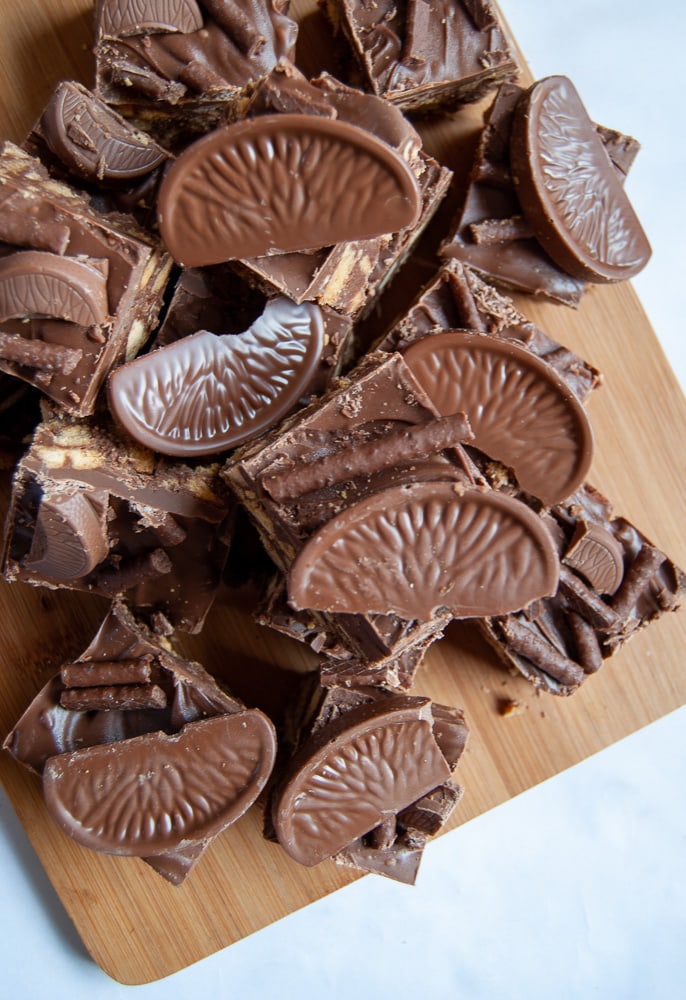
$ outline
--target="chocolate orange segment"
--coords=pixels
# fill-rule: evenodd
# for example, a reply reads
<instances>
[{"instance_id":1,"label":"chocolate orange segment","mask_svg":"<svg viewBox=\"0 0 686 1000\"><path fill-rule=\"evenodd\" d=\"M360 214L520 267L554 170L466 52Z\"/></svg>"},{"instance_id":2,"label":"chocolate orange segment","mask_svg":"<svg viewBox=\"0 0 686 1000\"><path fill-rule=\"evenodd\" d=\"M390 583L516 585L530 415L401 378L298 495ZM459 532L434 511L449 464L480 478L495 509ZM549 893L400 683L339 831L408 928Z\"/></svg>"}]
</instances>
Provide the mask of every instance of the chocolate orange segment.
<instances>
[{"instance_id":1,"label":"chocolate orange segment","mask_svg":"<svg viewBox=\"0 0 686 1000\"><path fill-rule=\"evenodd\" d=\"M551 76L535 83L520 100L514 114L510 145L511 169L519 201L527 220L539 241L555 262L574 277L591 282L612 282L631 278L644 267L651 255L650 245L599 136L573 84L564 76Z\"/></svg>"},{"instance_id":2,"label":"chocolate orange segment","mask_svg":"<svg viewBox=\"0 0 686 1000\"><path fill-rule=\"evenodd\" d=\"M97 511L86 496L78 492L42 501L38 511L33 543L26 561L27 567L34 573L40 573L51 579L72 580L84 577L106 558L109 548L104 513Z\"/></svg>"},{"instance_id":3,"label":"chocolate orange segment","mask_svg":"<svg viewBox=\"0 0 686 1000\"><path fill-rule=\"evenodd\" d=\"M560 564L550 536L540 518L521 502L505 494L475 488L460 490L448 482L426 482L388 488L356 503L331 519L308 540L294 561L288 577L288 598L294 608L347 613L393 613L410 620L428 620L439 608L447 608L456 618L498 615L521 609L536 599L556 592Z\"/></svg>"},{"instance_id":4,"label":"chocolate orange segment","mask_svg":"<svg viewBox=\"0 0 686 1000\"><path fill-rule=\"evenodd\" d=\"M522 488L550 505L560 502L573 493L585 479L593 457L593 432L585 410L575 395L554 369L529 351L513 342L461 331L449 331L414 342L404 354L405 361L441 413L448 414L465 411L474 434L473 444L486 454L513 469Z\"/></svg>"},{"instance_id":5,"label":"chocolate orange segment","mask_svg":"<svg viewBox=\"0 0 686 1000\"><path fill-rule=\"evenodd\" d=\"M203 20L201 11L195 0L101 0L98 6L100 31L105 35L112 37L122 37L160 32L165 33L181 32L190 33L203 28Z\"/></svg>"},{"instance_id":6,"label":"chocolate orange segment","mask_svg":"<svg viewBox=\"0 0 686 1000\"><path fill-rule=\"evenodd\" d=\"M111 375L108 387L109 407L115 417L140 443L164 454L186 456L208 455L233 447L265 430L288 412L307 388L318 363L323 343L323 325L320 308L312 303L298 305L281 296L268 302L264 311L246 332L234 335L216 335L204 330L121 366Z\"/></svg>"},{"instance_id":7,"label":"chocolate orange segment","mask_svg":"<svg viewBox=\"0 0 686 1000\"><path fill-rule=\"evenodd\" d=\"M275 831L280 844L293 859L306 866L312 866L332 856L379 825L387 817L394 816L448 779L451 772L434 736L430 702L425 698L393 696L380 702L352 709L307 742L291 763L287 776L274 801L273 816Z\"/></svg>"},{"instance_id":8,"label":"chocolate orange segment","mask_svg":"<svg viewBox=\"0 0 686 1000\"><path fill-rule=\"evenodd\" d=\"M42 128L52 152L80 177L103 184L129 181L145 176L167 159L168 154L147 135L136 130L80 86L70 82L62 82L57 88L41 119Z\"/></svg>"},{"instance_id":9,"label":"chocolate orange segment","mask_svg":"<svg viewBox=\"0 0 686 1000\"><path fill-rule=\"evenodd\" d=\"M33 316L54 317L87 327L104 322L108 314L107 277L93 262L44 251L19 251L0 260L0 322L12 318L24 318Z\"/></svg>"},{"instance_id":10,"label":"chocolate orange segment","mask_svg":"<svg viewBox=\"0 0 686 1000\"><path fill-rule=\"evenodd\" d=\"M417 182L405 161L390 146L358 127L342 121L301 114L262 116L225 126L200 139L181 154L164 179L160 191L158 212L161 235L176 262L189 266L203 266L233 259L326 247L344 241L365 239L400 230L416 222L422 205Z\"/></svg>"},{"instance_id":11,"label":"chocolate orange segment","mask_svg":"<svg viewBox=\"0 0 686 1000\"><path fill-rule=\"evenodd\" d=\"M105 853L143 857L158 855L213 836L238 819L255 800L264 787L273 767L275 752L275 733L267 717L258 711L248 710L234 714L225 714L186 725L179 734L170 736L160 732L54 756L47 761L43 776L44 795L50 813L64 831L83 846Z\"/></svg>"}]
</instances>

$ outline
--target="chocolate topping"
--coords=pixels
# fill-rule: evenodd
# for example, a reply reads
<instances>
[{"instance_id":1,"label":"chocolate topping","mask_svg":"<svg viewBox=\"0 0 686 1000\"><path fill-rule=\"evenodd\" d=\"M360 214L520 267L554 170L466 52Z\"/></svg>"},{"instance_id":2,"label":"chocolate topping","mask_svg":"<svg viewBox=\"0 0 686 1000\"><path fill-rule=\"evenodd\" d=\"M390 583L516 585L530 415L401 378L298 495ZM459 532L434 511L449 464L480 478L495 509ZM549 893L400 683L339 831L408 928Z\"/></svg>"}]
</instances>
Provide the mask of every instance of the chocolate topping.
<instances>
[{"instance_id":1,"label":"chocolate topping","mask_svg":"<svg viewBox=\"0 0 686 1000\"><path fill-rule=\"evenodd\" d=\"M52 580L71 580L81 578L91 572L108 555L108 542L102 511L97 510L84 493L75 492L40 503L33 541L26 563L31 572L40 573Z\"/></svg>"},{"instance_id":2,"label":"chocolate topping","mask_svg":"<svg viewBox=\"0 0 686 1000\"><path fill-rule=\"evenodd\" d=\"M441 608L446 608L457 618L512 612L543 596L554 593L558 582L558 560L551 538L540 519L527 506L505 494L458 487L445 481L390 487L348 507L313 534L296 557L288 578L289 600L296 609L308 607L331 612L396 614L405 619L428 620Z\"/></svg>"},{"instance_id":3,"label":"chocolate topping","mask_svg":"<svg viewBox=\"0 0 686 1000\"><path fill-rule=\"evenodd\" d=\"M405 361L441 413L466 412L474 433L474 445L491 457L514 469L521 487L548 504L560 502L582 484L591 462L593 449L592 430L586 412L573 392L556 371L528 350L510 341L459 331L450 331L416 341L404 352Z\"/></svg>"},{"instance_id":4,"label":"chocolate topping","mask_svg":"<svg viewBox=\"0 0 686 1000\"><path fill-rule=\"evenodd\" d=\"M82 845L106 853L144 857L174 851L187 842L210 838L240 817L259 795L269 777L274 761L274 732L267 718L257 711L245 711L190 723L174 736L156 732L113 744L96 746L49 758L43 773L43 787L47 807L60 827Z\"/></svg>"},{"instance_id":5,"label":"chocolate topping","mask_svg":"<svg viewBox=\"0 0 686 1000\"><path fill-rule=\"evenodd\" d=\"M417 182L405 161L393 149L369 133L346 122L309 115L266 115L220 128L194 143L177 159L161 185L158 210L160 230L170 252L178 262L188 266L202 266L233 259L325 247L339 242L369 238L415 224L422 205Z\"/></svg>"},{"instance_id":6,"label":"chocolate topping","mask_svg":"<svg viewBox=\"0 0 686 1000\"><path fill-rule=\"evenodd\" d=\"M314 735L295 756L273 805L274 826L279 842L288 854L301 864L311 866L337 853L448 779L450 770L432 732L431 704L427 699L392 696L378 702L366 703L352 709Z\"/></svg>"},{"instance_id":7,"label":"chocolate topping","mask_svg":"<svg viewBox=\"0 0 686 1000\"><path fill-rule=\"evenodd\" d=\"M49 148L74 174L86 180L103 185L134 180L148 174L166 160L169 155L146 134L135 129L82 86L72 82L62 82L56 89L41 119L41 125Z\"/></svg>"},{"instance_id":8,"label":"chocolate topping","mask_svg":"<svg viewBox=\"0 0 686 1000\"><path fill-rule=\"evenodd\" d=\"M108 315L107 270L101 261L68 257L41 251L21 251L0 259L0 323L9 319L39 316L60 318L86 327L104 322Z\"/></svg>"},{"instance_id":9,"label":"chocolate topping","mask_svg":"<svg viewBox=\"0 0 686 1000\"><path fill-rule=\"evenodd\" d=\"M112 37L122 37L138 35L145 35L158 32L164 33L173 32L189 33L202 28L203 24L202 14L195 0L102 0L99 4L99 19L102 32Z\"/></svg>"},{"instance_id":10,"label":"chocolate topping","mask_svg":"<svg viewBox=\"0 0 686 1000\"><path fill-rule=\"evenodd\" d=\"M577 278L593 282L619 281L631 278L645 266L651 254L649 244L602 142L573 84L566 77L555 76L536 82L520 99L514 113L510 149L513 180L524 212L539 241L558 265Z\"/></svg>"},{"instance_id":11,"label":"chocolate topping","mask_svg":"<svg viewBox=\"0 0 686 1000\"><path fill-rule=\"evenodd\" d=\"M116 419L142 444L168 455L206 455L222 451L255 436L286 414L306 390L318 364L323 342L323 326L320 308L312 303L297 305L282 297L268 301L261 316L243 334L222 336L203 331L164 347L117 369L109 379L109 405Z\"/></svg>"}]
</instances>

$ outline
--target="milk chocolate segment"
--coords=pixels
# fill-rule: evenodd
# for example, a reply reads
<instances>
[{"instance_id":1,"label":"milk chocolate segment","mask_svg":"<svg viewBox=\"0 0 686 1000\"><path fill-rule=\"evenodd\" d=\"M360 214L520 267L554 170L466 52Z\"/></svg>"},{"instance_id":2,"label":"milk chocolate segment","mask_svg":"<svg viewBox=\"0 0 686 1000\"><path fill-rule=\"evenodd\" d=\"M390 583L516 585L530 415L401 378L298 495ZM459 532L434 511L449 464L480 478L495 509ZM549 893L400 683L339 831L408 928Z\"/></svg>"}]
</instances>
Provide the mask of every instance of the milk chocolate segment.
<instances>
[{"instance_id":1,"label":"milk chocolate segment","mask_svg":"<svg viewBox=\"0 0 686 1000\"><path fill-rule=\"evenodd\" d=\"M87 327L104 322L108 315L107 280L107 269L89 260L63 256L42 251L19 251L0 260L0 323L9 319L36 316L55 317Z\"/></svg>"},{"instance_id":2,"label":"milk chocolate segment","mask_svg":"<svg viewBox=\"0 0 686 1000\"><path fill-rule=\"evenodd\" d=\"M43 773L44 797L50 813L63 830L83 846L106 853L144 857L175 851L187 842L211 838L243 815L264 788L274 762L275 747L272 726L260 712L245 711L190 723L177 734L152 733L113 744L96 746L49 758Z\"/></svg>"},{"instance_id":3,"label":"milk chocolate segment","mask_svg":"<svg viewBox=\"0 0 686 1000\"><path fill-rule=\"evenodd\" d=\"M521 487L547 504L559 503L581 485L590 467L593 451L593 434L586 412L576 396L556 371L525 348L510 341L459 331L450 331L416 341L404 353L405 360L440 412L446 414L465 411L474 432L474 445L489 456L514 469Z\"/></svg>"},{"instance_id":4,"label":"milk chocolate segment","mask_svg":"<svg viewBox=\"0 0 686 1000\"><path fill-rule=\"evenodd\" d=\"M141 443L167 455L209 455L232 447L267 429L289 410L306 391L319 363L323 340L322 314L314 303L295 304L282 297L268 301L263 312L246 332L236 335L217 335L203 331L178 341L120 367L111 376L108 387L109 407L118 421Z\"/></svg>"},{"instance_id":5,"label":"milk chocolate segment","mask_svg":"<svg viewBox=\"0 0 686 1000\"><path fill-rule=\"evenodd\" d=\"M109 548L103 508L91 502L86 492L74 490L73 493L44 500L39 507L33 541L25 564L31 573L38 573L50 579L71 581L86 576L107 557Z\"/></svg>"},{"instance_id":6,"label":"milk chocolate segment","mask_svg":"<svg viewBox=\"0 0 686 1000\"><path fill-rule=\"evenodd\" d=\"M537 598L554 593L558 582L558 560L549 534L538 517L526 505L504 494L457 488L447 482L429 482L387 488L345 509L316 532L297 555L288 579L289 600L295 608L307 607L331 612L396 614L404 618L425 620L444 607L456 617L473 617L521 609Z\"/></svg>"},{"instance_id":7,"label":"milk chocolate segment","mask_svg":"<svg viewBox=\"0 0 686 1000\"><path fill-rule=\"evenodd\" d=\"M120 184L141 178L162 164L170 155L146 134L135 129L105 104L79 84L65 81L59 84L41 117L41 126L50 149L72 173L81 178L102 185Z\"/></svg>"},{"instance_id":8,"label":"milk chocolate segment","mask_svg":"<svg viewBox=\"0 0 686 1000\"><path fill-rule=\"evenodd\" d=\"M368 132L346 122L303 114L263 116L220 128L197 141L178 158L161 185L158 209L160 232L175 261L188 266L203 266L233 259L325 247L339 242L363 239L397 231L415 223L422 205L417 182L406 162L392 148Z\"/></svg>"},{"instance_id":9,"label":"milk chocolate segment","mask_svg":"<svg viewBox=\"0 0 686 1000\"><path fill-rule=\"evenodd\" d=\"M378 827L385 818L397 813L450 778L450 770L433 735L430 702L426 699L393 696L382 701L364 704L352 709L313 736L294 757L273 804L274 827L279 842L289 855L303 865L312 866L340 852L358 838Z\"/></svg>"},{"instance_id":10,"label":"milk chocolate segment","mask_svg":"<svg viewBox=\"0 0 686 1000\"><path fill-rule=\"evenodd\" d=\"M129 35L145 35L157 32L167 33L174 32L188 33L201 29L203 25L202 13L194 0L100 0L98 6L101 29L107 35L125 37Z\"/></svg>"},{"instance_id":11,"label":"milk chocolate segment","mask_svg":"<svg viewBox=\"0 0 686 1000\"><path fill-rule=\"evenodd\" d=\"M565 77L555 76L536 82L518 102L513 119L510 147L513 180L525 215L539 241L557 264L577 278L593 282L619 281L631 278L645 266L651 254L650 246L603 144L573 84Z\"/></svg>"},{"instance_id":12,"label":"milk chocolate segment","mask_svg":"<svg viewBox=\"0 0 686 1000\"><path fill-rule=\"evenodd\" d=\"M615 593L622 581L624 573L623 551L621 545L611 533L601 526L592 524L588 525L581 523L565 556L565 562L589 582L598 593L611 595Z\"/></svg>"}]
</instances>

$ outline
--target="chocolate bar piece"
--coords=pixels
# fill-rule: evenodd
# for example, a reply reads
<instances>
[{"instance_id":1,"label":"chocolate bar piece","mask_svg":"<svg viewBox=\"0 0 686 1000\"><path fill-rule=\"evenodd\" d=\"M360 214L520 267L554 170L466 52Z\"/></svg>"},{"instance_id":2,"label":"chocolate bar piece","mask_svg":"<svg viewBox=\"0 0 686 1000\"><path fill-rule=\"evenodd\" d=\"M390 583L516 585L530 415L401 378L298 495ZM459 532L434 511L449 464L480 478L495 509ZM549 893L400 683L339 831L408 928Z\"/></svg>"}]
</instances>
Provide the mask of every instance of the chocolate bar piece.
<instances>
[{"instance_id":1,"label":"chocolate bar piece","mask_svg":"<svg viewBox=\"0 0 686 1000\"><path fill-rule=\"evenodd\" d=\"M93 412L100 389L110 369L139 353L156 323L172 261L156 239L146 234L127 216L103 216L94 209L82 195L50 177L40 162L9 142L0 149L0 369L30 383L68 412L80 416Z\"/></svg>"},{"instance_id":2,"label":"chocolate bar piece","mask_svg":"<svg viewBox=\"0 0 686 1000\"><path fill-rule=\"evenodd\" d=\"M272 828L266 828L296 862L311 867L328 858L359 871L374 872L410 884L415 882L424 845L443 827L461 797L462 789L451 779L469 737L463 714L456 709L432 704L427 698L406 696L376 690L332 688L321 696L312 721L303 727L297 747L279 774L271 801Z\"/></svg>"},{"instance_id":3,"label":"chocolate bar piece","mask_svg":"<svg viewBox=\"0 0 686 1000\"><path fill-rule=\"evenodd\" d=\"M293 609L303 608L314 626L302 634L324 635L317 647L349 668L355 660L366 678L373 674L379 684L406 684L411 678L406 667L419 665L414 652L426 649L451 617L485 613L480 600L486 594L493 603L525 606L535 595L555 590L551 564L556 560L546 533L535 529L529 515L520 521L521 507L500 508L500 495L486 491L458 442L470 439L469 427L460 415L442 421L399 355L370 354L348 379L326 396L262 440L241 450L227 464L224 474L252 517L275 564L287 576L288 602ZM516 571L512 559L516 550L522 556ZM355 684L351 671L346 683ZM398 670L401 656L406 670Z\"/></svg>"},{"instance_id":4,"label":"chocolate bar piece","mask_svg":"<svg viewBox=\"0 0 686 1000\"><path fill-rule=\"evenodd\" d=\"M410 253L447 192L452 174L422 150L420 136L400 112L378 98L346 86L327 74L309 82L293 65L285 64L276 68L253 92L247 110L248 115L306 114L348 123L364 129L397 151L410 168L420 192L421 206L418 221L395 232L374 238L345 242L309 253L291 253L242 259L239 264L246 277L269 294L284 293L297 302L313 300L355 320L368 314L384 289Z\"/></svg>"},{"instance_id":5,"label":"chocolate bar piece","mask_svg":"<svg viewBox=\"0 0 686 1000\"><path fill-rule=\"evenodd\" d=\"M226 558L234 506L215 465L187 465L165 459L136 444L105 419L88 418L78 421L50 412L36 430L30 447L16 468L7 523L3 567L5 578L53 588L65 587L107 596L125 595L130 604L140 610L157 631L199 631L216 593Z\"/></svg>"},{"instance_id":6,"label":"chocolate bar piece","mask_svg":"<svg viewBox=\"0 0 686 1000\"><path fill-rule=\"evenodd\" d=\"M362 73L365 88L404 109L421 113L450 110L479 99L501 82L517 78L518 69L504 30L493 5L487 0L403 0L394 3L384 0L371 4L362 0L319 0L336 32L345 36Z\"/></svg>"},{"instance_id":7,"label":"chocolate bar piece","mask_svg":"<svg viewBox=\"0 0 686 1000\"><path fill-rule=\"evenodd\" d=\"M486 637L503 661L529 679L535 686L559 695L570 695L634 634L667 612L677 610L686 591L686 575L635 526L622 517L614 515L609 500L587 483L566 501L552 508L546 521L558 547L560 562L560 585L555 595L537 602L524 613L486 618L480 625Z\"/></svg>"},{"instance_id":8,"label":"chocolate bar piece","mask_svg":"<svg viewBox=\"0 0 686 1000\"><path fill-rule=\"evenodd\" d=\"M505 84L499 90L487 115L465 197L450 234L441 245L440 254L444 259L456 259L468 264L486 279L503 288L544 296L563 304L577 306L585 289L588 272L583 277L575 267L573 274L550 256L550 244L538 224L538 234L544 237L543 244L535 233L536 221L520 199L521 185L511 159L511 143L518 141L512 126L526 110L520 102L529 101L532 93L512 84ZM585 125L583 149L589 146L619 189L639 149L637 141L590 123L584 110L583 119ZM593 240L606 241L611 256L625 241L624 227L614 224L614 213L605 211L601 195L589 199L588 212L574 212L579 223L585 218ZM580 158L586 160L578 141L564 140L563 134L554 144L558 155L573 165ZM550 172L569 177L578 172L566 167L554 170ZM645 262L646 248L642 243L640 258ZM570 119L560 111L559 121ZM550 115L551 130L556 117Z\"/></svg>"},{"instance_id":9,"label":"chocolate bar piece","mask_svg":"<svg viewBox=\"0 0 686 1000\"><path fill-rule=\"evenodd\" d=\"M40 160L54 177L84 189L95 209L105 213L114 211L131 213L144 225L149 226L154 219L153 212L161 174L171 155L146 133L136 129L83 85L74 81L62 81L56 87L40 117L34 125L22 147Z\"/></svg>"},{"instance_id":10,"label":"chocolate bar piece","mask_svg":"<svg viewBox=\"0 0 686 1000\"><path fill-rule=\"evenodd\" d=\"M413 304L374 345L378 350L402 352L418 339L446 330L469 330L514 341L524 346L556 371L581 402L585 402L592 391L602 383L602 375L592 364L555 340L521 313L510 299L481 278L475 269L457 259L450 259L443 263L436 274L419 293Z\"/></svg>"},{"instance_id":11,"label":"chocolate bar piece","mask_svg":"<svg viewBox=\"0 0 686 1000\"><path fill-rule=\"evenodd\" d=\"M44 796L51 815L63 830L83 845L100 852L141 857L173 884L180 885L214 838L243 814L262 792L274 764L276 747L274 728L264 713L248 709L218 686L200 664L181 658L144 627L119 601L114 603L92 642L77 660L64 666L35 697L4 742L4 748L28 768L42 775ZM160 696L154 704L143 697L148 684L136 676L153 677ZM123 687L143 690L140 697L127 701L116 697ZM91 693L109 690L111 703L104 707ZM105 689L91 686L92 674L107 682Z\"/></svg>"},{"instance_id":12,"label":"chocolate bar piece","mask_svg":"<svg viewBox=\"0 0 686 1000\"><path fill-rule=\"evenodd\" d=\"M161 141L164 146L174 150L194 136L214 129L230 104L240 102L245 86L269 73L280 60L293 58L298 26L288 15L288 0L186 0L175 5L159 3L146 4L143 9L124 0L97 0L95 18L96 94L122 114Z\"/></svg>"}]
</instances>

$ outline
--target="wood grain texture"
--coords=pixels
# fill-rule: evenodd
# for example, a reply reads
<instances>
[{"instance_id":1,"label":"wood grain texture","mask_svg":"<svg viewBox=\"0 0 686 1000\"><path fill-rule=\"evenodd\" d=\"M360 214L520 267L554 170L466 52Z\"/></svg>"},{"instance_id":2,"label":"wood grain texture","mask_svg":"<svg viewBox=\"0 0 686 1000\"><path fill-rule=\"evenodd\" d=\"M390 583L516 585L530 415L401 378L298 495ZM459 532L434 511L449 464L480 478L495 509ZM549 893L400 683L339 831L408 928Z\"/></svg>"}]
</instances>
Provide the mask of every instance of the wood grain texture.
<instances>
[{"instance_id":1,"label":"wood grain texture","mask_svg":"<svg viewBox=\"0 0 686 1000\"><path fill-rule=\"evenodd\" d=\"M333 891L355 877L327 862L314 869L301 868L261 836L261 815L255 808L215 842L186 885L174 889L138 860L93 855L63 836L47 817L37 780L5 754L0 755L0 776L45 869L95 961L110 975L126 984L144 983L170 974ZM473 734L458 775L467 792L451 824L461 824L686 703L686 613L668 616L636 637L571 699L535 694L527 683L504 672L473 626L456 623L431 651L417 681L416 691L464 709ZM519 298L518 305L550 334L587 358L605 373L605 382L588 404L596 435L596 455L589 479L612 499L616 512L627 517L682 565L686 565L684 525L686 405L631 286L591 288L578 311ZM15 0L5 5L0 50L0 129L3 136L20 141L59 78L92 79L89 0ZM105 614L106 603L96 598L1 583L0 601L3 641L0 668L0 738L4 736L44 680L65 660L83 650ZM250 592L236 593L224 590L201 635L183 641L183 650L232 683L237 694L252 704L265 698L286 669L295 684L299 672L312 668L313 658L305 649L257 627L250 617ZM467 169L481 110L476 106L447 121L423 127L428 147L455 168L458 184ZM420 255L390 293L389 312L398 308L433 268L429 251L450 219L449 205L436 221ZM302 20L298 57L308 73L320 69L324 30L312 0L293 3ZM503 698L519 699L523 711L505 718L497 710ZM2 505L6 509L8 479L5 475ZM412 890L405 901L411 913Z\"/></svg>"}]
</instances>

